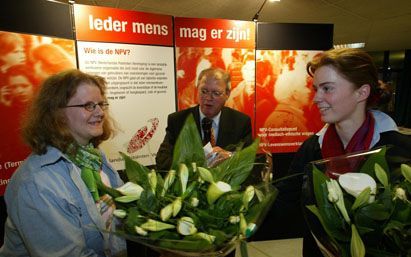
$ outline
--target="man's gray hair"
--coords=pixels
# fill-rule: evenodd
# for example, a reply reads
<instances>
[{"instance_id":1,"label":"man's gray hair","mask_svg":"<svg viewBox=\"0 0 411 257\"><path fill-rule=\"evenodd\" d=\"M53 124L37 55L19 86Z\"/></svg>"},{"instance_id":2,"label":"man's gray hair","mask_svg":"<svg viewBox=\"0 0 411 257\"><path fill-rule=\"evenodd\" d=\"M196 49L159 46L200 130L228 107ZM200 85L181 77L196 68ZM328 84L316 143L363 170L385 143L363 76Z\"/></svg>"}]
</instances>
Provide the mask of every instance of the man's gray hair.
<instances>
[{"instance_id":1,"label":"man's gray hair","mask_svg":"<svg viewBox=\"0 0 411 257\"><path fill-rule=\"evenodd\" d=\"M231 88L231 84L230 77L229 73L225 72L223 69L217 68L209 68L201 71L198 77L197 83L197 87L199 86L202 81L210 79L220 80L224 82L226 86L226 91L229 92Z\"/></svg>"}]
</instances>

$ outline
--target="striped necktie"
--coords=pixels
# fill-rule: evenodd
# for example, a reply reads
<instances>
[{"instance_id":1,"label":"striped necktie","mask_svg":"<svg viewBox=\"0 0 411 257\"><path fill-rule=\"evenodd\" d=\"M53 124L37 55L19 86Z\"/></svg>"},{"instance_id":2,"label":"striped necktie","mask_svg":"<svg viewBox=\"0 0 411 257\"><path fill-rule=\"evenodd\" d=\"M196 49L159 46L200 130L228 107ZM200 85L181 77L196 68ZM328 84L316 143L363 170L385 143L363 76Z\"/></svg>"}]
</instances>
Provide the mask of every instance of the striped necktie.
<instances>
[{"instance_id":1,"label":"striped necktie","mask_svg":"<svg viewBox=\"0 0 411 257\"><path fill-rule=\"evenodd\" d=\"M212 120L206 117L205 116L202 120L203 139L203 145L205 145L209 142L211 142L212 134Z\"/></svg>"}]
</instances>

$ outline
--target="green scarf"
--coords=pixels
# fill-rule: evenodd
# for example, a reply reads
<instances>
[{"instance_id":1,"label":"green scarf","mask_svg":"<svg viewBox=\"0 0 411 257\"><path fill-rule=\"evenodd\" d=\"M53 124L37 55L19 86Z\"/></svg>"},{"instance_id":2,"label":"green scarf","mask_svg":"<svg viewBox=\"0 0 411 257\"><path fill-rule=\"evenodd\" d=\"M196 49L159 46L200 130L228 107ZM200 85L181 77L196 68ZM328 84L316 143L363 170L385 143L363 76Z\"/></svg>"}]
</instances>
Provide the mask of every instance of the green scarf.
<instances>
[{"instance_id":1,"label":"green scarf","mask_svg":"<svg viewBox=\"0 0 411 257\"><path fill-rule=\"evenodd\" d=\"M74 154L68 154L69 159L81 169L81 177L84 182L89 190L95 202L96 202L100 199L98 189L100 189L103 184L99 173L101 169L102 165L102 156L99 150L96 149L91 143L85 146L78 146ZM69 152L76 147L72 144L69 148Z\"/></svg>"}]
</instances>

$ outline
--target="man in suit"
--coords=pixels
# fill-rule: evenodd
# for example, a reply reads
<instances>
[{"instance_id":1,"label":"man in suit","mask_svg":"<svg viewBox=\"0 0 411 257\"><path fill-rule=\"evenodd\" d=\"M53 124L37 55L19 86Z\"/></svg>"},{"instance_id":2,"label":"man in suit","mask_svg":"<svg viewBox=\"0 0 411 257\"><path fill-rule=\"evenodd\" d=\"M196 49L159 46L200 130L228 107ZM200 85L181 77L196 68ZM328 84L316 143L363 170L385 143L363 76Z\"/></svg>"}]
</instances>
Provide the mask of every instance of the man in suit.
<instances>
[{"instance_id":1,"label":"man in suit","mask_svg":"<svg viewBox=\"0 0 411 257\"><path fill-rule=\"evenodd\" d=\"M236 145L241 142L246 146L252 143L252 133L251 120L249 116L233 109L223 106L230 95L230 75L221 69L211 68L203 70L199 75L197 82L198 93L197 98L199 102L197 106L169 114L167 121L166 135L157 153L156 160L157 168L167 170L171 168L174 145L188 115L193 114L199 132L204 143L210 142L213 147L213 151L215 158L214 162L218 162L231 156L230 147ZM211 123L211 139L207 135L206 120Z\"/></svg>"}]
</instances>

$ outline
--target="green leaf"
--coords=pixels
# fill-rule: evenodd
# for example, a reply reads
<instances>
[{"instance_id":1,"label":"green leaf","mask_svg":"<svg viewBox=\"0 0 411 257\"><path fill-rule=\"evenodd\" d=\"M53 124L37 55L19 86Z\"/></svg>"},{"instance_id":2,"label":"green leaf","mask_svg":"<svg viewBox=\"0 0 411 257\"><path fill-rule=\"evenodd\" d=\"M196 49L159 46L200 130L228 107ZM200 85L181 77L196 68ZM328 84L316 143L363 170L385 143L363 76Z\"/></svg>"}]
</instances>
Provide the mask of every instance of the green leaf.
<instances>
[{"instance_id":1,"label":"green leaf","mask_svg":"<svg viewBox=\"0 0 411 257\"><path fill-rule=\"evenodd\" d=\"M360 169L359 172L368 174L372 177L376 177L374 175L374 168L376 163L378 163L381 167L381 168L385 170L389 170L389 167L385 157L386 152L387 148L385 146L379 149L381 150L377 152L370 155Z\"/></svg>"},{"instance_id":2,"label":"green leaf","mask_svg":"<svg viewBox=\"0 0 411 257\"><path fill-rule=\"evenodd\" d=\"M213 173L214 181L222 181L227 183L234 187L240 186L246 179L249 176L254 164L255 158L259 143L259 139L256 139L252 144L245 148L237 152L230 158L221 163L215 168Z\"/></svg>"},{"instance_id":3,"label":"green leaf","mask_svg":"<svg viewBox=\"0 0 411 257\"><path fill-rule=\"evenodd\" d=\"M125 162L125 164L126 174L129 181L138 184L144 188L146 192L146 190L151 190L150 183L149 184L148 174L150 171L149 169L130 158L129 156L121 152L120 151L120 155L124 158Z\"/></svg>"},{"instance_id":4,"label":"green leaf","mask_svg":"<svg viewBox=\"0 0 411 257\"><path fill-rule=\"evenodd\" d=\"M390 213L382 204L378 204L374 202L375 203L370 204L359 209L358 212L360 212L364 215L372 219L377 220L385 220L389 218L390 214Z\"/></svg>"},{"instance_id":5,"label":"green leaf","mask_svg":"<svg viewBox=\"0 0 411 257\"><path fill-rule=\"evenodd\" d=\"M370 187L368 187L364 189L357 197L351 208L353 211L362 206L368 203L369 199L370 199L370 195L371 191Z\"/></svg>"},{"instance_id":6,"label":"green leaf","mask_svg":"<svg viewBox=\"0 0 411 257\"><path fill-rule=\"evenodd\" d=\"M330 234L329 235L337 239L348 242L350 235L346 232L345 222L341 215L336 209L335 205L328 201L328 192L327 188L326 183L329 179L313 164L313 178L314 192L319 212L320 212L326 232L328 230Z\"/></svg>"},{"instance_id":7,"label":"green leaf","mask_svg":"<svg viewBox=\"0 0 411 257\"><path fill-rule=\"evenodd\" d=\"M133 207L128 209L128 213L127 215L125 224L126 228L127 231L133 233L131 234L135 234L134 226L139 226L143 223L144 223L146 219L141 217L140 213L136 207Z\"/></svg>"},{"instance_id":8,"label":"green leaf","mask_svg":"<svg viewBox=\"0 0 411 257\"><path fill-rule=\"evenodd\" d=\"M204 166L205 162L205 158L202 143L198 129L192 114L190 114L187 118L176 141L174 148L172 165L171 168L177 170L180 163L184 163L187 165L191 165L192 162L196 162L198 166Z\"/></svg>"},{"instance_id":9,"label":"green leaf","mask_svg":"<svg viewBox=\"0 0 411 257\"><path fill-rule=\"evenodd\" d=\"M384 187L385 188L387 188L389 184L388 177L384 169L377 163L375 163L375 172L376 176L380 182Z\"/></svg>"}]
</instances>

